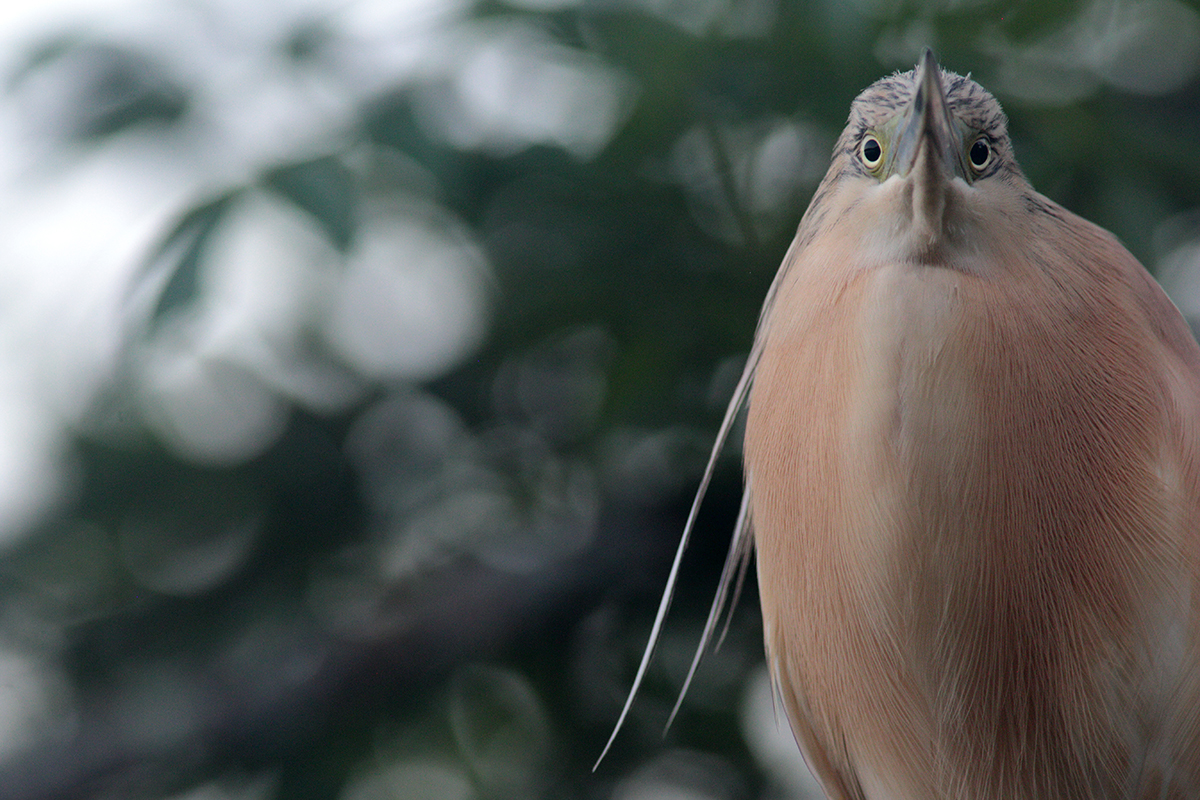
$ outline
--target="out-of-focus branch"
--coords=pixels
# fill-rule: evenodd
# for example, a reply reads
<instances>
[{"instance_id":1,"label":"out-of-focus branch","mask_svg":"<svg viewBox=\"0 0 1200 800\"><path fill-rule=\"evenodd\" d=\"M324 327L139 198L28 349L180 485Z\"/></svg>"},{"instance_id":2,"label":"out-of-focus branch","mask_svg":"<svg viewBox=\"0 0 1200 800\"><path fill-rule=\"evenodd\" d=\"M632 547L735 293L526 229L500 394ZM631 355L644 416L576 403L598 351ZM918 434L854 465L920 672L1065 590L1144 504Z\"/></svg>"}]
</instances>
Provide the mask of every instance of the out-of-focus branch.
<instances>
[{"instance_id":1,"label":"out-of-focus branch","mask_svg":"<svg viewBox=\"0 0 1200 800\"><path fill-rule=\"evenodd\" d=\"M178 679L163 696L170 702L154 706L128 686L85 701L75 719L58 732L0 763L0 800L67 800L94 796L135 797L171 792L220 773L226 766L265 767L294 749L306 746L349 714L381 699L418 698L459 664L496 655L527 638L562 628L589 611L615 582L626 582L659 560L645 520L631 514L624 520L609 519L604 527L607 536L579 555L526 575L504 573L473 562L461 562L398 587L378 604L374 626L366 636L342 638L305 615L258 660L240 658L238 674L219 659ZM171 714L171 720L154 717L155 726L142 724L146 714Z\"/></svg>"}]
</instances>

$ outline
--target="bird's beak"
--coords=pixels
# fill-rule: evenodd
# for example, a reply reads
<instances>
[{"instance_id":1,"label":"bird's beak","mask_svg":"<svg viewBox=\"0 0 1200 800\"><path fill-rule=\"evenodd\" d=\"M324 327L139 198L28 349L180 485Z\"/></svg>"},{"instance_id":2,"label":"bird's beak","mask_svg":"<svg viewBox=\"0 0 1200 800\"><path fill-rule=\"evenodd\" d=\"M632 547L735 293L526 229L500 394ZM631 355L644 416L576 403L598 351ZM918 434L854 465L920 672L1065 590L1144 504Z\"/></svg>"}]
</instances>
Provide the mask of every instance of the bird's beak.
<instances>
[{"instance_id":1,"label":"bird's beak","mask_svg":"<svg viewBox=\"0 0 1200 800\"><path fill-rule=\"evenodd\" d=\"M961 136L949 112L940 69L931 50L926 48L916 69L915 81L916 89L906 109L902 112L899 127L900 133L893 163L893 173L902 177L911 175L920 183L931 189L949 182L956 176L970 182L962 155Z\"/></svg>"}]
</instances>

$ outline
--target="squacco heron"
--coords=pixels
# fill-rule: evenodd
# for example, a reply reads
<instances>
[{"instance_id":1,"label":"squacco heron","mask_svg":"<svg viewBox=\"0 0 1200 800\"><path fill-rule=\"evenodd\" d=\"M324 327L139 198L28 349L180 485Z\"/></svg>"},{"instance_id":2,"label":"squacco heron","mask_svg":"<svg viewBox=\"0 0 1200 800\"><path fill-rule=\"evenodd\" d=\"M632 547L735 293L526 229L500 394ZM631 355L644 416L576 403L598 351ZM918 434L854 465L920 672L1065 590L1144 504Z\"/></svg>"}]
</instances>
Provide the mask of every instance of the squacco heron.
<instances>
[{"instance_id":1,"label":"squacco heron","mask_svg":"<svg viewBox=\"0 0 1200 800\"><path fill-rule=\"evenodd\" d=\"M767 296L748 364L717 439L719 449L743 400L749 399L745 438L746 495L701 651L755 539L768 668L800 748L828 796L839 800L1200 798L1200 350L1180 314L1142 266L1112 235L1035 192L1017 165L998 101L969 78L942 71L927 50L915 70L881 79L856 98L832 160ZM692 511L634 689L661 628L700 497Z\"/></svg>"}]
</instances>

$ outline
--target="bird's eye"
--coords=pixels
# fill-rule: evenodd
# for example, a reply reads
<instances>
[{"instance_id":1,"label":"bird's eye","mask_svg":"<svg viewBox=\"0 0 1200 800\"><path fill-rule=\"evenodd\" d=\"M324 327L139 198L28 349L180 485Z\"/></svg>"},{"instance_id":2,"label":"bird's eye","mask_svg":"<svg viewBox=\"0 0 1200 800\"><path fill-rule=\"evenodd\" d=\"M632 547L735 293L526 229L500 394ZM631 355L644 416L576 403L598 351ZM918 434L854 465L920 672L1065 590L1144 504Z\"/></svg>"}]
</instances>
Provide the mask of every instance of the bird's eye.
<instances>
[{"instance_id":1,"label":"bird's eye","mask_svg":"<svg viewBox=\"0 0 1200 800\"><path fill-rule=\"evenodd\" d=\"M988 165L992 158L992 149L989 141L986 136L982 136L975 140L969 151L969 158L972 168L977 172L982 172Z\"/></svg>"},{"instance_id":2,"label":"bird's eye","mask_svg":"<svg viewBox=\"0 0 1200 800\"><path fill-rule=\"evenodd\" d=\"M875 169L881 163L882 157L882 147L878 139L872 135L866 135L862 141L860 148L860 157L864 165L869 169Z\"/></svg>"}]
</instances>

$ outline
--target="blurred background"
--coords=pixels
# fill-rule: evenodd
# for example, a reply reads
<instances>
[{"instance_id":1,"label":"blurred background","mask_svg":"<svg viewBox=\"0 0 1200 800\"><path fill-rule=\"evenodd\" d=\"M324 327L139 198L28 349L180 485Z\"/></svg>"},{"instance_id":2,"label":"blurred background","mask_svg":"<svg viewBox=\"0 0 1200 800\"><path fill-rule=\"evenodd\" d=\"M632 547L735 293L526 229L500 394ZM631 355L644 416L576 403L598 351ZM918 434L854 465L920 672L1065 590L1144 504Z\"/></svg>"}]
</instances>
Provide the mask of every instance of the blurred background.
<instances>
[{"instance_id":1,"label":"blurred background","mask_svg":"<svg viewBox=\"0 0 1200 800\"><path fill-rule=\"evenodd\" d=\"M1020 162L1040 191L1112 230L1153 270L1190 317L1200 313L1200 12L1185 0L999 1L776 0L58 0L0 5L0 800L127 798L367 800L593 798L684 800L815 797L785 723L776 723L762 665L761 627L751 585L720 651L706 659L671 731L661 733L703 625L741 490L736 443L722 458L661 647L626 727L597 773L591 771L628 690L696 481L751 339L759 306L858 91L885 73L910 67L928 43L948 69L971 73L1006 105Z\"/></svg>"}]
</instances>

